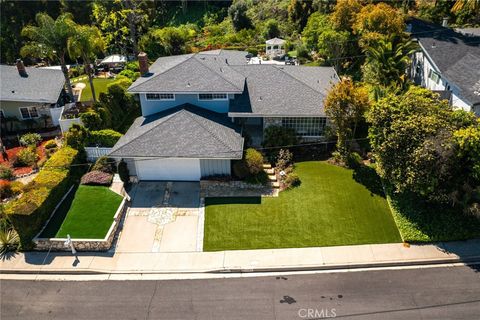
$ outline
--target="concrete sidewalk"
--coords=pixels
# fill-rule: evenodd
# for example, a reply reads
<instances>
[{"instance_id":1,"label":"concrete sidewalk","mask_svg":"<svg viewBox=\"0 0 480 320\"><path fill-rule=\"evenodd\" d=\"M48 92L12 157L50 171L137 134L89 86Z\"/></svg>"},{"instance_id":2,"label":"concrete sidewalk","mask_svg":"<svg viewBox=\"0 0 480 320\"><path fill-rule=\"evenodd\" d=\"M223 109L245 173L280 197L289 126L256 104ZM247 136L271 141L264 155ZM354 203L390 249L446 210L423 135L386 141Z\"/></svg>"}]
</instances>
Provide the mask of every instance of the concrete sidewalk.
<instances>
[{"instance_id":1,"label":"concrete sidewalk","mask_svg":"<svg viewBox=\"0 0 480 320\"><path fill-rule=\"evenodd\" d=\"M414 265L480 261L480 239L472 240L405 247L401 244L384 244L332 247L304 248L259 250L247 250L212 252L148 252L142 253L126 252L104 253L80 253L75 257L67 253L47 252L30 252L18 254L0 262L0 269L2 273L75 273L107 273L111 274L122 273L194 273L217 272L251 272L274 271L314 270L348 268L394 266Z\"/></svg>"}]
</instances>

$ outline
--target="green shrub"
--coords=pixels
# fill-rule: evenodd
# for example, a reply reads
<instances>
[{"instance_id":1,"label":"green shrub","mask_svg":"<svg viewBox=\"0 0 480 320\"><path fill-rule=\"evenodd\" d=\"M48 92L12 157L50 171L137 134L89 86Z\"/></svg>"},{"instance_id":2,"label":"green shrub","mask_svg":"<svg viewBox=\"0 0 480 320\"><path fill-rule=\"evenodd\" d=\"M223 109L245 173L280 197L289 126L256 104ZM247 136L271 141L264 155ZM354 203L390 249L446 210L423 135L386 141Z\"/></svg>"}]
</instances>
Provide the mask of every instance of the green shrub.
<instances>
[{"instance_id":1,"label":"green shrub","mask_svg":"<svg viewBox=\"0 0 480 320\"><path fill-rule=\"evenodd\" d=\"M12 194L11 186L11 182L7 180L0 180L0 199L2 199L9 198Z\"/></svg>"},{"instance_id":2,"label":"green shrub","mask_svg":"<svg viewBox=\"0 0 480 320\"><path fill-rule=\"evenodd\" d=\"M110 129L104 129L106 130L92 131L91 131L89 136L87 140L87 144L102 147L113 147L123 134Z\"/></svg>"},{"instance_id":3,"label":"green shrub","mask_svg":"<svg viewBox=\"0 0 480 320\"><path fill-rule=\"evenodd\" d=\"M71 177L73 171L71 165L75 163L80 152L66 145L53 155L45 164L44 169L39 172L32 182L25 186L23 196L10 202L5 205L5 212L9 217L12 224L20 236L21 248L25 250L31 248L32 245L31 240L40 230L43 226L55 207L71 185L72 181Z\"/></svg>"},{"instance_id":4,"label":"green shrub","mask_svg":"<svg viewBox=\"0 0 480 320\"><path fill-rule=\"evenodd\" d=\"M20 241L18 234L15 230L11 229L1 228L0 231L0 255L3 255L10 251L17 251L19 244L19 239Z\"/></svg>"},{"instance_id":5,"label":"green shrub","mask_svg":"<svg viewBox=\"0 0 480 320\"><path fill-rule=\"evenodd\" d=\"M10 186L11 188L12 193L16 195L22 193L25 186L22 182L18 181L12 181Z\"/></svg>"},{"instance_id":6,"label":"green shrub","mask_svg":"<svg viewBox=\"0 0 480 320\"><path fill-rule=\"evenodd\" d=\"M293 156L293 154L287 149L280 149L280 150L277 156L276 167L277 169L282 170L283 170L292 164Z\"/></svg>"},{"instance_id":7,"label":"green shrub","mask_svg":"<svg viewBox=\"0 0 480 320\"><path fill-rule=\"evenodd\" d=\"M123 159L118 163L117 170L121 180L125 183L124 184L128 185L130 181L130 176L127 164Z\"/></svg>"},{"instance_id":8,"label":"green shrub","mask_svg":"<svg viewBox=\"0 0 480 320\"><path fill-rule=\"evenodd\" d=\"M252 175L255 175L259 173L263 170L263 165L264 161L263 156L260 152L252 148L250 148L246 150L245 157L245 163L249 171Z\"/></svg>"},{"instance_id":9,"label":"green shrub","mask_svg":"<svg viewBox=\"0 0 480 320\"><path fill-rule=\"evenodd\" d=\"M0 179L4 179L9 180L13 177L13 170L10 168L4 165L0 164Z\"/></svg>"},{"instance_id":10,"label":"green shrub","mask_svg":"<svg viewBox=\"0 0 480 320\"><path fill-rule=\"evenodd\" d=\"M115 163L115 161L105 156L101 156L103 157L98 158L93 166L91 170L94 171L100 171L108 173L114 173Z\"/></svg>"},{"instance_id":11,"label":"green shrub","mask_svg":"<svg viewBox=\"0 0 480 320\"><path fill-rule=\"evenodd\" d=\"M57 144L55 140L53 138L52 140L48 140L44 145L44 148L47 149L53 149L57 147Z\"/></svg>"},{"instance_id":12,"label":"green shrub","mask_svg":"<svg viewBox=\"0 0 480 320\"><path fill-rule=\"evenodd\" d=\"M38 154L29 148L26 148L19 151L16 156L16 161L15 159L14 165L18 167L31 166L35 165L37 160L39 159L39 158Z\"/></svg>"},{"instance_id":13,"label":"green shrub","mask_svg":"<svg viewBox=\"0 0 480 320\"><path fill-rule=\"evenodd\" d=\"M246 165L244 161L235 161L232 166L234 175L239 179L243 180L244 179L251 175L250 174L249 170Z\"/></svg>"},{"instance_id":14,"label":"green shrub","mask_svg":"<svg viewBox=\"0 0 480 320\"><path fill-rule=\"evenodd\" d=\"M68 131L64 134L65 145L73 148L79 150L79 149L83 149L89 133L87 128L81 125L77 124L72 124Z\"/></svg>"},{"instance_id":15,"label":"green shrub","mask_svg":"<svg viewBox=\"0 0 480 320\"><path fill-rule=\"evenodd\" d=\"M362 157L357 153L356 152L352 152L348 154L346 160L346 164L349 168L354 169L356 169L360 167L363 163Z\"/></svg>"},{"instance_id":16,"label":"green shrub","mask_svg":"<svg viewBox=\"0 0 480 320\"><path fill-rule=\"evenodd\" d=\"M265 136L263 144L264 147L273 147L288 146L297 144L298 140L294 129L288 128L281 126L268 126L265 130Z\"/></svg>"},{"instance_id":17,"label":"green shrub","mask_svg":"<svg viewBox=\"0 0 480 320\"><path fill-rule=\"evenodd\" d=\"M20 143L25 146L29 146L33 145L36 146L42 139L39 133L28 133L23 135L22 136L20 139Z\"/></svg>"},{"instance_id":18,"label":"green shrub","mask_svg":"<svg viewBox=\"0 0 480 320\"><path fill-rule=\"evenodd\" d=\"M300 177L295 173L294 172L290 172L285 179L285 185L287 189L288 189L299 186L301 183Z\"/></svg>"},{"instance_id":19,"label":"green shrub","mask_svg":"<svg viewBox=\"0 0 480 320\"><path fill-rule=\"evenodd\" d=\"M88 111L80 114L80 118L85 127L91 130L97 130L102 129L103 122L101 117L99 113L93 110Z\"/></svg>"}]
</instances>

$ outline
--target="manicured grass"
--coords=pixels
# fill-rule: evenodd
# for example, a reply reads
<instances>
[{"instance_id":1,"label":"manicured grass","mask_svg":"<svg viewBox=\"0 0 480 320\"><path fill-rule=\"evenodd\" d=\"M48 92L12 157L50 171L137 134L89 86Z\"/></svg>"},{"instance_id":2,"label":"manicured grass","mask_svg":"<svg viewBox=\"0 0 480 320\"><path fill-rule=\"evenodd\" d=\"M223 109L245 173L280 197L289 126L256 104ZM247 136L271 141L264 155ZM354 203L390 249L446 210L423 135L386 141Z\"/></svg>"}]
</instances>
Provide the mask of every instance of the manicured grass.
<instances>
[{"instance_id":1,"label":"manicured grass","mask_svg":"<svg viewBox=\"0 0 480 320\"><path fill-rule=\"evenodd\" d=\"M393 215L403 239L407 242L422 242L445 241L462 240L474 238L480 238L480 221L472 216L468 216L463 214L460 208L454 208L450 206L430 203L421 198L412 194L396 194L390 193L388 198L392 208Z\"/></svg>"},{"instance_id":2,"label":"manicured grass","mask_svg":"<svg viewBox=\"0 0 480 320\"><path fill-rule=\"evenodd\" d=\"M72 238L100 239L105 237L113 221L113 217L117 210L122 200L121 196L111 191L108 187L100 186L90 186L80 185L75 193L70 205L68 202L63 204L61 210L57 211L55 215L62 216L62 210L68 210L64 219L53 219L46 228L42 235L51 237L53 232L58 230L54 236L58 238L65 238L69 233ZM57 228L61 222L60 229Z\"/></svg>"},{"instance_id":3,"label":"manicured grass","mask_svg":"<svg viewBox=\"0 0 480 320\"><path fill-rule=\"evenodd\" d=\"M295 170L303 182L295 189L281 192L278 198L206 198L204 251L246 249L304 247L402 242L400 236L385 198L376 176L372 179L373 172L366 170L358 173L323 162L314 161L297 163Z\"/></svg>"},{"instance_id":4,"label":"manicured grass","mask_svg":"<svg viewBox=\"0 0 480 320\"><path fill-rule=\"evenodd\" d=\"M92 90L91 92L90 84L86 75L79 78L84 78L83 80L79 81L76 79L72 79L72 84L77 83L83 83L87 86L82 90L81 98L80 96L80 101L84 102L89 101L93 101ZM97 99L99 98L100 93L108 91L107 90L107 85L115 81L115 79L101 78L94 78L93 81L95 89L95 91Z\"/></svg>"}]
</instances>

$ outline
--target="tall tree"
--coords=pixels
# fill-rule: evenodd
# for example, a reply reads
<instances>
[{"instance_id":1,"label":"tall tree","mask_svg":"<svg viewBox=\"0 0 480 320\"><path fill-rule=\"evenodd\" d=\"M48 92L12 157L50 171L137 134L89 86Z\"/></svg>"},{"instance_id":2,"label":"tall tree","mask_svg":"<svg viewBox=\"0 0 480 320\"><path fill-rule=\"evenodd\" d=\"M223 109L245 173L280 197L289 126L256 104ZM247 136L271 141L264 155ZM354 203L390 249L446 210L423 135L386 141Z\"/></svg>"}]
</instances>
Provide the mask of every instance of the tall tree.
<instances>
[{"instance_id":1,"label":"tall tree","mask_svg":"<svg viewBox=\"0 0 480 320\"><path fill-rule=\"evenodd\" d=\"M355 17L355 21L353 25L353 32L360 36L360 46L364 47L380 39L385 36L394 34L397 35L401 35L404 31L406 27L404 22L404 18L401 12L398 10L385 3L382 2L377 4L369 4L363 7Z\"/></svg>"},{"instance_id":2,"label":"tall tree","mask_svg":"<svg viewBox=\"0 0 480 320\"><path fill-rule=\"evenodd\" d=\"M307 23L308 18L314 11L313 2L310 0L291 0L291 1L288 7L288 15L289 19L295 26L300 33L303 30Z\"/></svg>"},{"instance_id":3,"label":"tall tree","mask_svg":"<svg viewBox=\"0 0 480 320\"><path fill-rule=\"evenodd\" d=\"M22 56L32 55L36 56L39 52L51 57L55 56L59 60L66 82L68 93L73 100L73 93L66 64L66 57L69 38L75 34L75 25L70 14L63 14L58 16L55 20L47 14L43 13L38 13L36 16L36 25L27 25L22 31L22 35L26 37L30 40L21 50Z\"/></svg>"},{"instance_id":4,"label":"tall tree","mask_svg":"<svg viewBox=\"0 0 480 320\"><path fill-rule=\"evenodd\" d=\"M91 67L91 59L97 54L104 51L105 45L100 31L97 27L85 25L83 26L78 26L74 35L68 40L68 51L71 57L74 58L81 57L86 72L88 76L94 102L97 102L93 80L93 70Z\"/></svg>"},{"instance_id":5,"label":"tall tree","mask_svg":"<svg viewBox=\"0 0 480 320\"><path fill-rule=\"evenodd\" d=\"M441 200L456 203L468 204L473 190L480 185L480 149L477 144L480 138L479 124L474 115L462 110L454 110L446 100L440 100L436 94L427 89L411 86L407 92L401 95L389 94L385 98L374 104L367 114L367 119L370 124L369 132L370 142L377 161L377 170L380 176L390 183L396 192L411 191L434 200Z\"/></svg>"},{"instance_id":6,"label":"tall tree","mask_svg":"<svg viewBox=\"0 0 480 320\"><path fill-rule=\"evenodd\" d=\"M247 29L251 28L251 21L247 14L247 12L248 8L246 3L242 0L238 1L236 1L229 7L228 12L228 13L232 21L233 26L235 30L235 31L239 31L243 29Z\"/></svg>"},{"instance_id":7,"label":"tall tree","mask_svg":"<svg viewBox=\"0 0 480 320\"><path fill-rule=\"evenodd\" d=\"M407 82L405 71L410 61L410 56L416 51L417 47L412 41L406 40L399 36L392 35L385 38L380 39L364 49L366 56L366 61L363 67L365 82L377 87L386 88L391 86L397 88L404 89Z\"/></svg>"},{"instance_id":8,"label":"tall tree","mask_svg":"<svg viewBox=\"0 0 480 320\"><path fill-rule=\"evenodd\" d=\"M356 86L350 78L344 77L337 84L332 87L327 96L324 103L325 111L332 123L337 136L337 150L344 160L348 154L349 150L348 140L355 138L356 129L358 124L363 118L369 104L368 94L364 87Z\"/></svg>"}]
</instances>

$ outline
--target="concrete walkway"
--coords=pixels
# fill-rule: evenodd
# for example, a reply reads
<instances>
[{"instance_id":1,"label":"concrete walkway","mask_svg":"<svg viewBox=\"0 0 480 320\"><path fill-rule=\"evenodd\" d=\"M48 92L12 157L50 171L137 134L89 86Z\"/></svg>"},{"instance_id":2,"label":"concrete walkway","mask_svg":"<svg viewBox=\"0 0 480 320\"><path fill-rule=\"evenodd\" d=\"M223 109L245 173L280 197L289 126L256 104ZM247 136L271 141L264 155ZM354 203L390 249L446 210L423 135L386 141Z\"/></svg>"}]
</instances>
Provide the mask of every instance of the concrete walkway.
<instances>
[{"instance_id":1,"label":"concrete walkway","mask_svg":"<svg viewBox=\"0 0 480 320\"><path fill-rule=\"evenodd\" d=\"M401 244L385 244L350 246L288 249L226 251L216 252L155 252L139 253L127 252L105 253L79 253L76 258L67 253L60 253L30 252L18 254L0 262L0 269L2 273L127 273L193 273L216 272L243 272L309 270L367 267L394 266L480 261L480 239L473 240L425 245L413 245L407 248Z\"/></svg>"}]
</instances>

